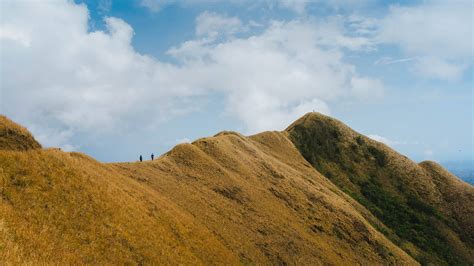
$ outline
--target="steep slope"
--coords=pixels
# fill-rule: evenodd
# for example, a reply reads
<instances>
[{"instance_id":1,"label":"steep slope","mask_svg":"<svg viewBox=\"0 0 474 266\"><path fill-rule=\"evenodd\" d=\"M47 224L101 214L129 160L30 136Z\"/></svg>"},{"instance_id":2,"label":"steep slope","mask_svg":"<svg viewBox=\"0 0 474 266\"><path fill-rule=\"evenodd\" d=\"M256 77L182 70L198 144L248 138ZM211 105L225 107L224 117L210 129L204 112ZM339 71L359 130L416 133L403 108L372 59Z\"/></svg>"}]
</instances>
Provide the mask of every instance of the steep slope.
<instances>
[{"instance_id":1,"label":"steep slope","mask_svg":"<svg viewBox=\"0 0 474 266\"><path fill-rule=\"evenodd\" d=\"M304 157L317 170L328 178L342 190L362 204L389 228L379 228L386 236L422 263L451 264L472 264L474 260L474 187L461 181L433 162L424 162L419 165L382 144L357 133L335 119L316 113L309 113L298 120L286 129L289 137Z\"/></svg>"},{"instance_id":2,"label":"steep slope","mask_svg":"<svg viewBox=\"0 0 474 266\"><path fill-rule=\"evenodd\" d=\"M192 144L180 144L154 162L102 164L82 154L38 149L0 151L0 261L15 263L62 263L122 264L126 263L147 264L286 264L417 264L414 260L373 227L378 222L366 209L344 193L307 163L284 133L270 132L247 137L229 131L213 137L198 140Z\"/></svg>"},{"instance_id":3,"label":"steep slope","mask_svg":"<svg viewBox=\"0 0 474 266\"><path fill-rule=\"evenodd\" d=\"M436 207L442 210L443 213L450 217L454 218L458 223L461 229L464 231L461 236L467 241L472 241L474 238L474 199L473 186L468 185L449 172L440 165L431 161L425 161L419 164L425 170L427 175L432 178L432 180L441 197L436 203Z\"/></svg>"},{"instance_id":4,"label":"steep slope","mask_svg":"<svg viewBox=\"0 0 474 266\"><path fill-rule=\"evenodd\" d=\"M38 149L42 147L25 128L15 123L4 116L0 114L0 150L14 150L23 151L31 149Z\"/></svg>"},{"instance_id":5,"label":"steep slope","mask_svg":"<svg viewBox=\"0 0 474 266\"><path fill-rule=\"evenodd\" d=\"M411 264L415 262L373 228L356 209L360 207L326 179L308 165L284 134L276 132L269 132L246 138L236 133L225 132L214 137L197 140L192 144L179 145L156 161L142 164L114 164L118 171L128 174L133 178L142 182L175 203L209 228L221 241L227 247L240 256L241 262L246 263L296 264L310 261L320 263L353 264L396 263Z\"/></svg>"}]
</instances>

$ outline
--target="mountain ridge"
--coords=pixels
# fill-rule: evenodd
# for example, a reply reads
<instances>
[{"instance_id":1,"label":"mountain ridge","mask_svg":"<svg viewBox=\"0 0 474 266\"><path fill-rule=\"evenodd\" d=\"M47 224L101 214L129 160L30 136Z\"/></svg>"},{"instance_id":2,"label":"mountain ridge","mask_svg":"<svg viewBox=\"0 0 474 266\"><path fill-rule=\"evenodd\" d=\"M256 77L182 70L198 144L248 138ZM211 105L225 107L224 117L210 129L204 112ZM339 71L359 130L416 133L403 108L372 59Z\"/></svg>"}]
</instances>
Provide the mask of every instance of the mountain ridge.
<instances>
[{"instance_id":1,"label":"mountain ridge","mask_svg":"<svg viewBox=\"0 0 474 266\"><path fill-rule=\"evenodd\" d=\"M212 137L202 138L190 143L178 145L157 159L140 163L100 163L88 156L78 153L68 153L53 149L0 150L0 165L2 181L0 212L0 259L14 263L36 262L91 263L105 263L238 264L314 264L415 264L428 262L451 263L448 257L438 257L398 235L395 229L367 204L352 193L357 184L341 183L346 171L340 171L341 177L328 177L326 164L316 165L296 136L295 129L304 119L308 122L314 119L336 125L344 131L333 133L334 126L322 135L329 141L337 134L342 134L337 138L356 137L340 121L311 112L295 122L282 132L265 132L247 137L235 132L223 131ZM454 201L459 195L471 201L472 190L451 180L444 171L429 163L423 163L423 168L441 182L448 178L458 190L443 190L437 194L427 187L427 195L433 193ZM444 199L436 206L459 226L470 229L473 224L468 215L471 210L460 205L449 213ZM452 237L446 241L463 259L460 263L471 261L472 251L448 225L447 234ZM377 158L377 151L372 152L368 162L377 167L391 159L389 154L385 159ZM331 148L325 154L327 164L333 165L338 156L330 157L335 148Z\"/></svg>"}]
</instances>

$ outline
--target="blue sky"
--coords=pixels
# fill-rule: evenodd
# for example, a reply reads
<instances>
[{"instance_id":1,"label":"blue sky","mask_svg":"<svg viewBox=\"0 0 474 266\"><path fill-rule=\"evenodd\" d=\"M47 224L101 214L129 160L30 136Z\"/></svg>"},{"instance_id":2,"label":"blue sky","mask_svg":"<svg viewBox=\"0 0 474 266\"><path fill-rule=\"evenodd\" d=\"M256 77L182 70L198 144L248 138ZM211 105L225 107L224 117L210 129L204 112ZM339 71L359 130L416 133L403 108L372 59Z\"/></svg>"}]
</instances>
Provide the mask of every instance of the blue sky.
<instances>
[{"instance_id":1,"label":"blue sky","mask_svg":"<svg viewBox=\"0 0 474 266\"><path fill-rule=\"evenodd\" d=\"M368 0L306 1L302 0L248 1L175 0L25 1L1 2L1 65L0 112L27 126L44 145L85 152L102 161L135 161L139 155L162 154L178 143L213 135L222 130L233 130L248 134L269 130L281 130L306 112L316 110L333 116L360 132L385 143L416 161L428 159L446 161L473 159L473 1L382 1Z\"/></svg>"}]
</instances>

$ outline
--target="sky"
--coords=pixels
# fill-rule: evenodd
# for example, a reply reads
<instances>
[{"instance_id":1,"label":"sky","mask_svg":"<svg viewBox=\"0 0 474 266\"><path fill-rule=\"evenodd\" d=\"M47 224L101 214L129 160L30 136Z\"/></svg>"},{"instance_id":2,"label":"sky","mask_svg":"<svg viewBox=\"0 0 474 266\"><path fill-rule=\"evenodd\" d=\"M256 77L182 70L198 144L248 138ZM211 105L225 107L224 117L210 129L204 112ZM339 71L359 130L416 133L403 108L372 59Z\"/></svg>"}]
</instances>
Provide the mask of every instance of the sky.
<instances>
[{"instance_id":1,"label":"sky","mask_svg":"<svg viewBox=\"0 0 474 266\"><path fill-rule=\"evenodd\" d=\"M85 0L67 1L1 0L0 5L0 113L27 127L45 147L60 147L65 150L84 152L103 162L138 160L138 155L162 154L177 144L216 134L223 130L233 130L248 135L268 130L282 130L302 115L314 110L337 118L359 132L386 144L415 161L430 160L442 161L473 160L474 149L473 122L473 15L473 1L399 1L353 0L315 1L303 0L129 0Z\"/></svg>"}]
</instances>

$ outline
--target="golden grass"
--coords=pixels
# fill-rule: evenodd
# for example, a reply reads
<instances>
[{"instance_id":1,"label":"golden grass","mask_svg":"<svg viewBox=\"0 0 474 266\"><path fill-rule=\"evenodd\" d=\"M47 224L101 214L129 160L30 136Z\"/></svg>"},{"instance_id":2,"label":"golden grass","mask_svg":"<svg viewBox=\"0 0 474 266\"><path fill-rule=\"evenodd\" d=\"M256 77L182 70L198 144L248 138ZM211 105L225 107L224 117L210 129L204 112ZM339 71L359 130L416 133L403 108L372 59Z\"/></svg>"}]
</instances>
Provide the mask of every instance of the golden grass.
<instances>
[{"instance_id":1,"label":"golden grass","mask_svg":"<svg viewBox=\"0 0 474 266\"><path fill-rule=\"evenodd\" d=\"M19 250L12 253L11 247L0 250L1 257L10 260L12 256L20 256L25 261L56 263L88 263L96 264L109 263L150 263L155 262L184 264L215 263L229 263L237 261L230 251L225 249L210 232L194 224L191 217L177 208L173 203L108 167L76 155L53 150L43 150L23 152L0 152L1 166L6 176L6 183L2 190L2 202L0 211L3 223L3 236L7 239L13 239L14 243L6 242L9 246L17 246ZM194 249L195 245L201 246L197 253Z\"/></svg>"},{"instance_id":2,"label":"golden grass","mask_svg":"<svg viewBox=\"0 0 474 266\"><path fill-rule=\"evenodd\" d=\"M303 157L289 138L288 132L266 132L248 137L232 132L222 132L213 137L200 139L190 144L180 144L156 160L139 163L124 163L102 164L81 153L67 153L52 149L17 149L15 144L8 144L11 149L0 151L0 261L15 264L182 264L188 265L286 264L332 264L341 265L364 264L418 264L413 258L373 227L388 229L374 215L313 168ZM455 234L452 241L457 242Z\"/></svg>"},{"instance_id":3,"label":"golden grass","mask_svg":"<svg viewBox=\"0 0 474 266\"><path fill-rule=\"evenodd\" d=\"M329 263L342 264L393 263L416 264L411 258L374 229L357 210L364 209L348 197L330 182L310 167L283 133L266 133L247 138L235 133L225 132L216 137L201 139L192 144L179 145L153 162L135 163L102 164L85 155L54 150L0 151L1 200L0 209L0 260L8 263L101 264L255 264L320 264Z\"/></svg>"},{"instance_id":4,"label":"golden grass","mask_svg":"<svg viewBox=\"0 0 474 266\"><path fill-rule=\"evenodd\" d=\"M268 132L247 138L235 133L219 134L215 137L200 139L191 144L182 144L177 146L158 160L141 164L131 163L111 164L117 169L156 191L177 204L180 208L187 211L218 236L228 249L239 255L241 262L246 263L294 264L313 263L360 264L390 262L394 263L415 264L413 260L373 228L356 209L357 203L347 197L336 187L312 168L301 156L282 132Z\"/></svg>"},{"instance_id":5,"label":"golden grass","mask_svg":"<svg viewBox=\"0 0 474 266\"><path fill-rule=\"evenodd\" d=\"M42 147L33 137L28 131L27 129L15 123L6 117L0 114L0 150L19 150L38 149Z\"/></svg>"}]
</instances>

